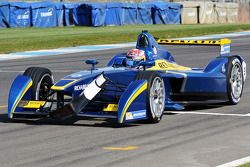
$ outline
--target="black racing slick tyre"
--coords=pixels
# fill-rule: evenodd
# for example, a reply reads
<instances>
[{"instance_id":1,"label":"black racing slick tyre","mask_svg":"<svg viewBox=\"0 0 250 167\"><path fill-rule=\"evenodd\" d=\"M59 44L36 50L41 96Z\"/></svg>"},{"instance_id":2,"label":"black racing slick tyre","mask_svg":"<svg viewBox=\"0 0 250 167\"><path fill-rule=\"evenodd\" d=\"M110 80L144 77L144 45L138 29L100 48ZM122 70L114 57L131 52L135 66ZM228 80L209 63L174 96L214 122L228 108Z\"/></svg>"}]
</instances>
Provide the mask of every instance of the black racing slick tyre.
<instances>
[{"instance_id":1,"label":"black racing slick tyre","mask_svg":"<svg viewBox=\"0 0 250 167\"><path fill-rule=\"evenodd\" d=\"M27 76L31 78L33 82L31 93L31 99L33 100L37 100L46 101L50 99L53 99L53 96L49 95L51 94L51 87L54 83L52 73L49 69L40 67L31 67L27 69L26 69L23 75ZM51 107L52 103L48 102L47 102L44 107L49 108L47 107Z\"/></svg>"},{"instance_id":2,"label":"black racing slick tyre","mask_svg":"<svg viewBox=\"0 0 250 167\"><path fill-rule=\"evenodd\" d=\"M241 61L236 57L231 57L233 58L229 59L227 69L227 93L229 101L229 104L233 105L238 104L241 98L241 97L243 90L244 82L243 75L243 71Z\"/></svg>"},{"instance_id":3,"label":"black racing slick tyre","mask_svg":"<svg viewBox=\"0 0 250 167\"><path fill-rule=\"evenodd\" d=\"M157 72L153 71L141 71L137 74L136 79L138 80L142 79L146 79L148 82L147 92L146 103L146 107L148 119L149 124L150 123L156 123L160 122L161 118L162 118L165 107L165 89L164 82L161 76Z\"/></svg>"}]
</instances>

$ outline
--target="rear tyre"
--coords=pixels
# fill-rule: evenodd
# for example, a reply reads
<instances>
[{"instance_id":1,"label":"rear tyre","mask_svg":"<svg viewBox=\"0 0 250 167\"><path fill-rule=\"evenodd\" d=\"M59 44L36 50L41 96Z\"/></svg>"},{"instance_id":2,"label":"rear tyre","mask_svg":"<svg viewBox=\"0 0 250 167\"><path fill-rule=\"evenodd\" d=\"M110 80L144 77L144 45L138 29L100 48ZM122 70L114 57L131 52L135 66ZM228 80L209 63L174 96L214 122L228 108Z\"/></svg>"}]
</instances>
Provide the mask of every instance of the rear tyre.
<instances>
[{"instance_id":1,"label":"rear tyre","mask_svg":"<svg viewBox=\"0 0 250 167\"><path fill-rule=\"evenodd\" d=\"M152 71L142 71L140 72L139 72L136 78L137 80L142 79L146 79L148 82L146 105L147 114L148 118L148 122L152 123L156 123L160 122L161 118L162 118L165 107L165 89L164 82L162 78L159 74L159 73Z\"/></svg>"},{"instance_id":2,"label":"rear tyre","mask_svg":"<svg viewBox=\"0 0 250 167\"><path fill-rule=\"evenodd\" d=\"M51 94L51 87L54 83L52 73L49 69L40 67L31 67L27 69L26 69L23 75L27 76L31 78L33 82L31 93L31 100L38 100L45 101L53 99L53 96L49 94ZM52 104L51 102L47 102L44 106L44 108L51 108Z\"/></svg>"},{"instance_id":3,"label":"rear tyre","mask_svg":"<svg viewBox=\"0 0 250 167\"><path fill-rule=\"evenodd\" d=\"M243 90L244 82L243 75L243 71L242 66L240 61L237 57L233 57L233 58L229 60L228 64L227 75L227 93L229 101L229 104L233 105L238 104L241 98L241 97Z\"/></svg>"}]
</instances>

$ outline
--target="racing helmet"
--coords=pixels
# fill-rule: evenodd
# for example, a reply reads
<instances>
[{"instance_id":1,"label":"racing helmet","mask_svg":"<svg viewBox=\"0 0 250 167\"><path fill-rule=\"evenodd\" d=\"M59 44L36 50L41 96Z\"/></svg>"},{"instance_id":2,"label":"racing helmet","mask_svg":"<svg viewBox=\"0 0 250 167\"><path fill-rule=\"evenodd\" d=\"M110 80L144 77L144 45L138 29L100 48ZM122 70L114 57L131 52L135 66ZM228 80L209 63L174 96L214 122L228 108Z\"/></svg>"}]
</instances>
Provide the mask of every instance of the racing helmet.
<instances>
[{"instance_id":1,"label":"racing helmet","mask_svg":"<svg viewBox=\"0 0 250 167\"><path fill-rule=\"evenodd\" d=\"M126 65L130 67L134 67L138 65L141 61L146 61L146 59L145 52L142 50L137 49L133 49L131 50L127 53L126 60Z\"/></svg>"}]
</instances>

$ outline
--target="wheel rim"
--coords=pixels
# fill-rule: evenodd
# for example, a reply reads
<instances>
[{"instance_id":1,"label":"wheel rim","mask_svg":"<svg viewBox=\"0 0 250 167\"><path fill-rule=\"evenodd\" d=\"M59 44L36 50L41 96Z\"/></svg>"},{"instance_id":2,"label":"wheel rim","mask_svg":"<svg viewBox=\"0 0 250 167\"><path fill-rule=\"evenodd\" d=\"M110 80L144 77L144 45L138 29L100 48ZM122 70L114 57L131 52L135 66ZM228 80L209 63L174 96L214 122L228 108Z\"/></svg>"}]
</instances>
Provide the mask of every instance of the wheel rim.
<instances>
[{"instance_id":1,"label":"wheel rim","mask_svg":"<svg viewBox=\"0 0 250 167\"><path fill-rule=\"evenodd\" d=\"M46 82L42 82L40 86L39 93L39 100L46 100L48 96L51 91L50 92L50 87L48 83Z\"/></svg>"},{"instance_id":2,"label":"wheel rim","mask_svg":"<svg viewBox=\"0 0 250 167\"><path fill-rule=\"evenodd\" d=\"M165 104L165 89L163 80L159 77L155 77L157 78L154 78L152 85L150 89L150 104L151 112L156 118L160 118L164 110Z\"/></svg>"},{"instance_id":3,"label":"wheel rim","mask_svg":"<svg viewBox=\"0 0 250 167\"><path fill-rule=\"evenodd\" d=\"M53 77L48 74L45 74L41 79L37 86L36 93L36 100L45 100L45 101L53 99L53 95L49 96L49 95L51 92L50 88L53 84L54 82ZM46 102L46 105L45 103L44 108L51 107L52 103L50 102ZM52 82L51 85L49 84L50 80Z\"/></svg>"},{"instance_id":4,"label":"wheel rim","mask_svg":"<svg viewBox=\"0 0 250 167\"><path fill-rule=\"evenodd\" d=\"M231 73L230 83L231 83L232 96L236 99L240 98L242 90L243 85L242 74L242 69L239 63L235 63L233 66Z\"/></svg>"}]
</instances>

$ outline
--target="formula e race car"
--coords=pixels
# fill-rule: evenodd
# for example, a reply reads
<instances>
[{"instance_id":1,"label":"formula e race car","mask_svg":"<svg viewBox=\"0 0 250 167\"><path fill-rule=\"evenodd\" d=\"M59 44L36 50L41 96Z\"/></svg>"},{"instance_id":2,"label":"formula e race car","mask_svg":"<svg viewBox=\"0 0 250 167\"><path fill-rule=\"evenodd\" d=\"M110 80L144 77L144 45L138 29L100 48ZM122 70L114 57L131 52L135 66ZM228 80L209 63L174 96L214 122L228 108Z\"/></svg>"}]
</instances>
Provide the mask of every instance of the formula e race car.
<instances>
[{"instance_id":1,"label":"formula e race car","mask_svg":"<svg viewBox=\"0 0 250 167\"><path fill-rule=\"evenodd\" d=\"M229 39L213 40L194 40L156 39L146 31L142 31L137 40L136 48L143 51L145 55L144 60L134 65L128 62L128 55L123 53L116 55L108 62L106 67L102 68L96 68L97 60L93 59L85 61L91 66L91 70L82 71L69 75L54 83L52 72L48 69L41 67L31 67L25 70L23 74L16 77L10 89L8 103L8 115L10 119L33 117L50 117L64 119L72 115L91 117L111 118L116 119L118 124L127 123L140 120L146 120L152 123L156 123L160 121L165 110L183 110L187 105L198 104L203 104L228 103L233 105L239 103L241 97L246 76L246 64L243 58L238 55L230 55L230 45L231 41ZM202 69L186 67L177 64L171 54L160 45L216 45L221 47L221 51L220 55L209 62L207 66Z\"/></svg>"}]
</instances>

